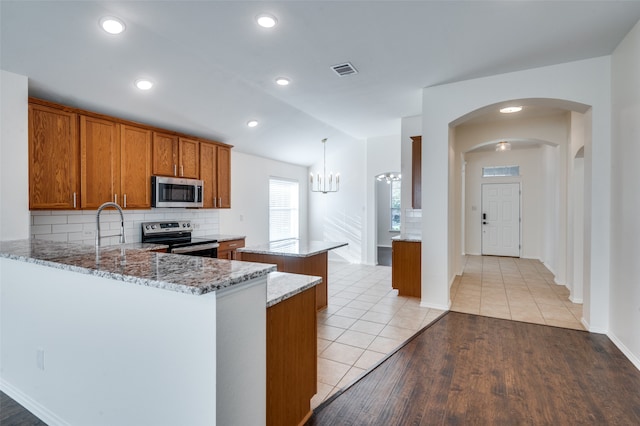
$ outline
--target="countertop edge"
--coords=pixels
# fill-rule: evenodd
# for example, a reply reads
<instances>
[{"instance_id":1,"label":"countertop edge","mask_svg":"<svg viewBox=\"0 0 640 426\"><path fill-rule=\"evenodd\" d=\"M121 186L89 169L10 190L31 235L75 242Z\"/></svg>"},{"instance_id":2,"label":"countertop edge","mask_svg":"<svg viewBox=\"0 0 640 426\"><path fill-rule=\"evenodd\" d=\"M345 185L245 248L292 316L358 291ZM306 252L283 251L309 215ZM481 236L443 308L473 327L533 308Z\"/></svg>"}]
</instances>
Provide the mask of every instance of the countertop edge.
<instances>
[{"instance_id":1,"label":"countertop edge","mask_svg":"<svg viewBox=\"0 0 640 426\"><path fill-rule=\"evenodd\" d=\"M241 253L271 255L293 257L309 257L332 250L338 248L343 247L348 245L348 243L344 242L337 243L329 242L329 246L319 249L303 253L293 253L285 250L271 249L258 246L256 247L247 247L239 248L235 251Z\"/></svg>"},{"instance_id":2,"label":"countertop edge","mask_svg":"<svg viewBox=\"0 0 640 426\"><path fill-rule=\"evenodd\" d=\"M321 283L323 278L316 276L305 275L282 272L270 272L267 277L267 298L266 307L269 308L279 303L305 291Z\"/></svg>"}]
</instances>

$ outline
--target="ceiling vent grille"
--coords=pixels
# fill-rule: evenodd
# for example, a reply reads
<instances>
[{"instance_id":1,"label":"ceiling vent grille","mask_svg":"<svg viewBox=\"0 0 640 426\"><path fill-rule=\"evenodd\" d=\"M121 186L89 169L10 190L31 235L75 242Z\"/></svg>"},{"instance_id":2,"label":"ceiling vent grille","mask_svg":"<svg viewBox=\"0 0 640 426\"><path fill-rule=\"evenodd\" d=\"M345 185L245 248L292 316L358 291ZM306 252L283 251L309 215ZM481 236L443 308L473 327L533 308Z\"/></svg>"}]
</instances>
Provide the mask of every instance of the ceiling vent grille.
<instances>
[{"instance_id":1,"label":"ceiling vent grille","mask_svg":"<svg viewBox=\"0 0 640 426\"><path fill-rule=\"evenodd\" d=\"M359 73L351 63L347 62L348 63L344 63L332 66L331 68L334 72L340 76L345 76Z\"/></svg>"}]
</instances>

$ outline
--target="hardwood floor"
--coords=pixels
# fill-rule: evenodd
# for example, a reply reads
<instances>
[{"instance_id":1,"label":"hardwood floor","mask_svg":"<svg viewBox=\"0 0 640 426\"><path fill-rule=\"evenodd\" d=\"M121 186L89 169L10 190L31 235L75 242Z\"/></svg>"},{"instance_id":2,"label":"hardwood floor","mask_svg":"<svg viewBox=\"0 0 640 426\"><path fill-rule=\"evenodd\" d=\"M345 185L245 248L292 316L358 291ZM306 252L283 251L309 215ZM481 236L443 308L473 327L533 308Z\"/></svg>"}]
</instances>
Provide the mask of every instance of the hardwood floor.
<instances>
[{"instance_id":1,"label":"hardwood floor","mask_svg":"<svg viewBox=\"0 0 640 426\"><path fill-rule=\"evenodd\" d=\"M624 425L640 424L640 373L606 336L580 331L453 312L449 312L355 384L319 406L307 425L541 425L609 424Z\"/></svg>"},{"instance_id":2,"label":"hardwood floor","mask_svg":"<svg viewBox=\"0 0 640 426\"><path fill-rule=\"evenodd\" d=\"M24 408L4 393L0 391L0 426L46 426L46 424L40 420L30 412Z\"/></svg>"}]
</instances>

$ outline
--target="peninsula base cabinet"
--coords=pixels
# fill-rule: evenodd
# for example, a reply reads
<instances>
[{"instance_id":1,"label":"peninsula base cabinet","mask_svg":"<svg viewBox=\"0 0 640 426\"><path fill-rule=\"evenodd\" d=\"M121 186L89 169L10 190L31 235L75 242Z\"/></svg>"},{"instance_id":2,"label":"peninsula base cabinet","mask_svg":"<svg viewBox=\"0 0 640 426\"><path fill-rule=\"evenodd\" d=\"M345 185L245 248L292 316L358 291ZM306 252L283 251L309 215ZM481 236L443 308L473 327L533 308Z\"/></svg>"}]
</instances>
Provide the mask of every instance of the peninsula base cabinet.
<instances>
[{"instance_id":1,"label":"peninsula base cabinet","mask_svg":"<svg viewBox=\"0 0 640 426\"><path fill-rule=\"evenodd\" d=\"M394 241L392 243L392 288L397 289L399 295L404 296L417 297L421 297L421 242L417 241Z\"/></svg>"},{"instance_id":2,"label":"peninsula base cabinet","mask_svg":"<svg viewBox=\"0 0 640 426\"><path fill-rule=\"evenodd\" d=\"M316 295L314 287L267 308L267 426L293 426L303 424L308 420L312 413L310 401L317 391L317 352Z\"/></svg>"}]
</instances>

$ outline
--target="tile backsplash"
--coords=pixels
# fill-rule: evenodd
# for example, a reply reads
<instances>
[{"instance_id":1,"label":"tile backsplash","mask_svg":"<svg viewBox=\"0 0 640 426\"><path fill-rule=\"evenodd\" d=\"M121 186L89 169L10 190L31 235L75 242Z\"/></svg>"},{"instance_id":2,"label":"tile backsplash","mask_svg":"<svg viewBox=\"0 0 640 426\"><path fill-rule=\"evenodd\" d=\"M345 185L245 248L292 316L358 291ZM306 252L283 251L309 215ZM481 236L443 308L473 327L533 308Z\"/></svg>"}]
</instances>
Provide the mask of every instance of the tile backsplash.
<instances>
[{"instance_id":1,"label":"tile backsplash","mask_svg":"<svg viewBox=\"0 0 640 426\"><path fill-rule=\"evenodd\" d=\"M96 210L67 210L37 211L33 210L31 214L31 228L30 233L32 238L56 241L64 241L94 244L96 232ZM149 210L124 210L126 242L141 242L141 223L145 222L163 220L191 220L194 227L193 237L215 234L219 234L219 211L211 209L156 208ZM120 216L116 210L108 209L101 212L100 220L102 237L101 244L106 245L119 244Z\"/></svg>"},{"instance_id":2,"label":"tile backsplash","mask_svg":"<svg viewBox=\"0 0 640 426\"><path fill-rule=\"evenodd\" d=\"M414 235L421 236L422 228L422 213L421 209L406 209L403 220L403 234L408 235Z\"/></svg>"}]
</instances>

